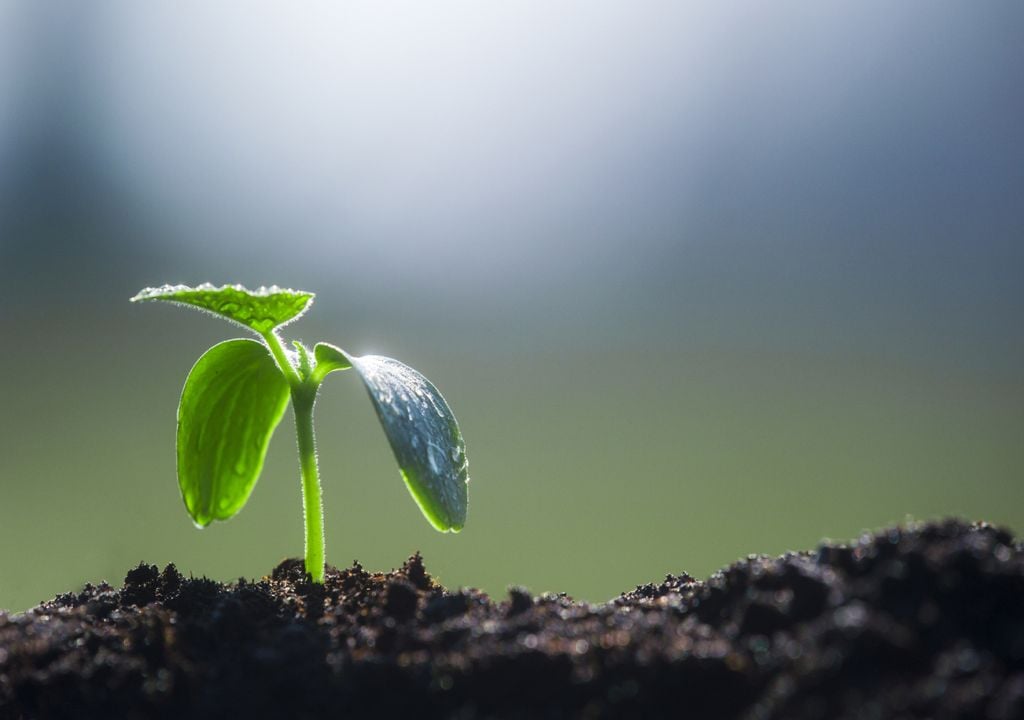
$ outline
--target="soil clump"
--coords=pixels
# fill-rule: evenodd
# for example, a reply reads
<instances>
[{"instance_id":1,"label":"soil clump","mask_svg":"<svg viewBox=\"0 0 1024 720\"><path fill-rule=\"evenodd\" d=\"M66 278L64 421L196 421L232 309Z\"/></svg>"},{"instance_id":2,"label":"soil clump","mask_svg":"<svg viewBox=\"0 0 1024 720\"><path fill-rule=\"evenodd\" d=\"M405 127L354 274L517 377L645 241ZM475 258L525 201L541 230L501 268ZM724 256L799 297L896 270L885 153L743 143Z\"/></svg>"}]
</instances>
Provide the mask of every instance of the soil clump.
<instances>
[{"instance_id":1,"label":"soil clump","mask_svg":"<svg viewBox=\"0 0 1024 720\"><path fill-rule=\"evenodd\" d=\"M750 556L701 581L684 574L631 590L605 604L578 603L563 595L533 596L521 587L496 600L474 589L447 590L432 579L418 553L391 573L329 568L323 587L309 583L300 560L286 560L260 581L226 584L184 577L176 568L141 564L127 573L122 586L90 585L17 615L0 614L0 718L258 718L268 717L561 718L673 717L753 720L831 718L1024 718L1024 551L1009 533L987 525L949 520L867 534L852 544L823 544L815 550L776 557Z\"/></svg>"}]
</instances>

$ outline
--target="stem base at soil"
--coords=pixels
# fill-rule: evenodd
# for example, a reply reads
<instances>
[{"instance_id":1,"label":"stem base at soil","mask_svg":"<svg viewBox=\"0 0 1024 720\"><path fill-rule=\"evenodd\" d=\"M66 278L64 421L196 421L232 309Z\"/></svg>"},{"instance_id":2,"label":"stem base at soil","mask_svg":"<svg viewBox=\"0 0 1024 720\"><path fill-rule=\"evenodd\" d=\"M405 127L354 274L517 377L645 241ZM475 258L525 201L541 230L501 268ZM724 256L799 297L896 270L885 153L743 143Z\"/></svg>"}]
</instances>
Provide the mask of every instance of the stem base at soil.
<instances>
[{"instance_id":1,"label":"stem base at soil","mask_svg":"<svg viewBox=\"0 0 1024 720\"><path fill-rule=\"evenodd\" d=\"M314 583L323 584L325 563L325 542L323 524L322 494L318 470L313 422L313 414L316 390L306 387L295 387L292 394L301 469L305 535L305 566Z\"/></svg>"}]
</instances>

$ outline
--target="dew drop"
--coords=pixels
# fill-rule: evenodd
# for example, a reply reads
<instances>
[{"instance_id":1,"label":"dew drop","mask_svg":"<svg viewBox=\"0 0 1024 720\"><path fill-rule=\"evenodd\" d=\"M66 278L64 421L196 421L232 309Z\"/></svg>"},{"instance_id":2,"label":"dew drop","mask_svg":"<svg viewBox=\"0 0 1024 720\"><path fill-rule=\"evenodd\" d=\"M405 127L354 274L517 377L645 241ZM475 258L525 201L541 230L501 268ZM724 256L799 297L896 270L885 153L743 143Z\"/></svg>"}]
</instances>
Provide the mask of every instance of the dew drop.
<instances>
[{"instance_id":1,"label":"dew drop","mask_svg":"<svg viewBox=\"0 0 1024 720\"><path fill-rule=\"evenodd\" d=\"M431 443L428 447L428 460L430 469L435 475L440 473L440 468L443 460L438 449Z\"/></svg>"}]
</instances>

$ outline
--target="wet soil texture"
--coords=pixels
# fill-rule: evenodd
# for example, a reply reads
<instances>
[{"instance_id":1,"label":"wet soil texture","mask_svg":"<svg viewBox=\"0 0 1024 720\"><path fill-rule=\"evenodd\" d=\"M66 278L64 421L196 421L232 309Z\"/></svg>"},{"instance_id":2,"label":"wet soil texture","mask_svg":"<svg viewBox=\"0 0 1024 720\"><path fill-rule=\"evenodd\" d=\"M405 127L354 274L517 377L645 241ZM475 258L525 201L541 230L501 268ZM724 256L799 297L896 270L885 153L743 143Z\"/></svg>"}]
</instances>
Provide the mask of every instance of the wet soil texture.
<instances>
[{"instance_id":1,"label":"wet soil texture","mask_svg":"<svg viewBox=\"0 0 1024 720\"><path fill-rule=\"evenodd\" d=\"M473 590L449 591L432 581L418 555L391 573L330 569L324 587L307 584L300 561L285 561L264 580L225 585L204 579L185 579L175 568L141 565L127 573L123 587L87 586L81 593L62 595L21 615L0 615L0 718L18 718L555 717L790 718L1024 718L1024 551L1010 534L988 526L947 521L867 535L849 546L826 544L810 552L744 559L701 583L684 574L633 590L606 604L596 605L514 589L498 600Z\"/></svg>"}]
</instances>

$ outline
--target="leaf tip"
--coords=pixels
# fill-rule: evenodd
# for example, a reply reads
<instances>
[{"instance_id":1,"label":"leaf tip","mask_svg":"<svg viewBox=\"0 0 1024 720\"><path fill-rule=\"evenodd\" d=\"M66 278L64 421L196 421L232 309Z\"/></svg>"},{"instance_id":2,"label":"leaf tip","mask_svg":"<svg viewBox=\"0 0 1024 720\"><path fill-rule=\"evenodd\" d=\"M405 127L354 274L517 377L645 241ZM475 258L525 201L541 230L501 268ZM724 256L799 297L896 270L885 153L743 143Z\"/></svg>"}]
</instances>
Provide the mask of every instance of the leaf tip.
<instances>
[{"instance_id":1,"label":"leaf tip","mask_svg":"<svg viewBox=\"0 0 1024 720\"><path fill-rule=\"evenodd\" d=\"M190 507L187 498L184 506L195 528L201 530L206 528L212 523L213 519L212 515L201 512L196 508Z\"/></svg>"},{"instance_id":2,"label":"leaf tip","mask_svg":"<svg viewBox=\"0 0 1024 720\"><path fill-rule=\"evenodd\" d=\"M146 287L139 291L133 296L129 298L129 302L133 303L148 300L146 299L151 299L154 293L158 289L150 287Z\"/></svg>"}]
</instances>

